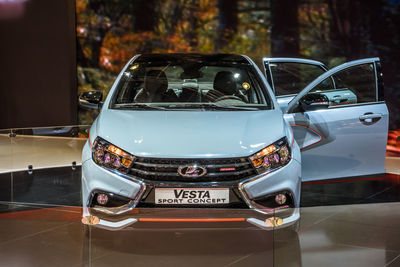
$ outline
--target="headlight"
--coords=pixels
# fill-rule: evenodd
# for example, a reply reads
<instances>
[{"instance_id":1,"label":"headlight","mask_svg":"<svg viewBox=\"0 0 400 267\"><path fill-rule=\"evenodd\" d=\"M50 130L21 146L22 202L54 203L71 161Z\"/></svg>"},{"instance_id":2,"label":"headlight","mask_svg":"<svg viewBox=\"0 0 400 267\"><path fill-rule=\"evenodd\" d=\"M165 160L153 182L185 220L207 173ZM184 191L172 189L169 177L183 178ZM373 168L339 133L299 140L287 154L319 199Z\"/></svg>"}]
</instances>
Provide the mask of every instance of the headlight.
<instances>
[{"instance_id":1,"label":"headlight","mask_svg":"<svg viewBox=\"0 0 400 267\"><path fill-rule=\"evenodd\" d=\"M285 165L290 161L291 157L291 153L290 148L288 145L286 137L285 137L266 147L252 156L251 155L250 160L255 168L256 168L258 173L262 173L281 167Z\"/></svg>"},{"instance_id":2,"label":"headlight","mask_svg":"<svg viewBox=\"0 0 400 267\"><path fill-rule=\"evenodd\" d=\"M135 158L134 156L117 147L113 145L101 138L97 137L94 142L92 150L92 157L95 163L101 166L103 166L120 171L124 173L127 173Z\"/></svg>"}]
</instances>

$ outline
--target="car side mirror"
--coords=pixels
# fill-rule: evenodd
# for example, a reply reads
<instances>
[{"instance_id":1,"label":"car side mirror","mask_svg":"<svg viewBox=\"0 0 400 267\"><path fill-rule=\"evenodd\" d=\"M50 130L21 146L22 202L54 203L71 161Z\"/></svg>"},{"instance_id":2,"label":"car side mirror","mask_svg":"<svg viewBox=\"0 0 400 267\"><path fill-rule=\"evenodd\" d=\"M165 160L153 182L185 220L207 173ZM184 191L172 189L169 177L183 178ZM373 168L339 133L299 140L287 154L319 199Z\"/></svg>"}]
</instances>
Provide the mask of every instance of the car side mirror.
<instances>
[{"instance_id":1,"label":"car side mirror","mask_svg":"<svg viewBox=\"0 0 400 267\"><path fill-rule=\"evenodd\" d=\"M103 96L102 92L98 91L87 91L89 92L84 92L80 94L79 99L79 106L86 109L98 109L101 107L102 103L102 101L101 101Z\"/></svg>"},{"instance_id":2,"label":"car side mirror","mask_svg":"<svg viewBox=\"0 0 400 267\"><path fill-rule=\"evenodd\" d=\"M323 94L319 93L309 93L300 100L300 104L303 110L306 111L310 111L322 109L327 109L329 106L329 100L327 96Z\"/></svg>"}]
</instances>

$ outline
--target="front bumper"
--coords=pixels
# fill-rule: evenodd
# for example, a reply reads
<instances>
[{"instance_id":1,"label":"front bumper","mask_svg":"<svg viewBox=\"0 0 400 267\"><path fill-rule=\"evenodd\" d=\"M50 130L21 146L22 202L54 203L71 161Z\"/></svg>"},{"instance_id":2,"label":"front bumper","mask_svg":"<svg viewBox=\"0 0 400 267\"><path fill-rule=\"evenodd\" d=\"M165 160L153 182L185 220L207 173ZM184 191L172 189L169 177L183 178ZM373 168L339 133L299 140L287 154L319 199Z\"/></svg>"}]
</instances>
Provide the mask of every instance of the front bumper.
<instances>
[{"instance_id":1,"label":"front bumper","mask_svg":"<svg viewBox=\"0 0 400 267\"><path fill-rule=\"evenodd\" d=\"M164 229L179 228L206 228L208 227L229 229L252 225L265 230L274 230L287 227L295 224L300 217L299 208L294 208L279 210L269 214L262 214L252 209L199 209L177 208L173 209L165 208L135 208L125 214L117 215L106 215L96 210L89 208L89 215L83 218L84 223L97 227L113 231L125 229L124 230L153 227ZM98 220L94 223L87 223L88 216ZM135 227L131 226L135 223Z\"/></svg>"},{"instance_id":2,"label":"front bumper","mask_svg":"<svg viewBox=\"0 0 400 267\"><path fill-rule=\"evenodd\" d=\"M162 212L169 209L165 208L160 210L156 217L152 216L155 221L174 221L172 220L207 222L227 219L229 221L235 218L240 219L264 229L273 229L287 226L296 222L299 218L299 214L298 209L300 201L301 173L301 167L299 163L294 157L287 165L277 170L267 174L262 174L240 182L235 184L217 183L207 183L203 184L187 183L180 183L156 184L139 180L131 176L125 175L108 170L97 165L90 159L82 163L82 197L84 205L83 213L83 217L94 215L101 220L95 225L112 230L116 230L121 229L138 222L148 222L149 216L145 217L146 212L134 212L143 195L149 187L234 187L249 209L240 209L240 215L236 215L232 216L231 209L201 209L195 208L196 212L191 215L188 211L189 209L175 209L186 211L175 218L168 217L168 213ZM289 192L293 200L293 207L289 209L269 209L256 203L255 199L282 191ZM93 192L106 192L127 198L129 202L122 206L109 208L99 206L89 207L93 196ZM273 223L270 225L265 221L269 219L273 221L276 216L283 220L277 225ZM147 209L139 209L139 211L144 211Z\"/></svg>"}]
</instances>

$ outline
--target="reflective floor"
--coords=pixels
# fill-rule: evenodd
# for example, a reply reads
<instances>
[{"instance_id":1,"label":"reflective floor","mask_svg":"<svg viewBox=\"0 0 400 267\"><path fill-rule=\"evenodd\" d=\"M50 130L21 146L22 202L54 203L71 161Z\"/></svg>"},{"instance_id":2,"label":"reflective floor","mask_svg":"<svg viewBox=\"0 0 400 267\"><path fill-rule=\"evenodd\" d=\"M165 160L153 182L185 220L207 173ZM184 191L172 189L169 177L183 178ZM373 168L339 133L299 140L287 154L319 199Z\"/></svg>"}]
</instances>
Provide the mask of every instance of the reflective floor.
<instances>
[{"instance_id":1,"label":"reflective floor","mask_svg":"<svg viewBox=\"0 0 400 267\"><path fill-rule=\"evenodd\" d=\"M34 170L31 175L26 171L0 174L0 266L108 266L112 265L127 266L304 266L400 266L400 176L391 174L380 177L337 181L326 183L303 183L300 226L297 232L290 229L267 231L245 222L205 222L201 223L173 222L139 222L124 230L114 232L87 226L81 224L80 177L80 168L63 167L50 169Z\"/></svg>"},{"instance_id":2,"label":"reflective floor","mask_svg":"<svg viewBox=\"0 0 400 267\"><path fill-rule=\"evenodd\" d=\"M0 257L2 266L107 266L111 265L130 266L295 266L400 266L400 234L399 217L400 203L383 203L340 206L302 208L300 228L298 232L287 230L266 231L244 223L206 223L200 224L176 223L142 224L128 230L115 232L83 226L80 222L80 208L64 207L45 208L0 214Z\"/></svg>"}]
</instances>

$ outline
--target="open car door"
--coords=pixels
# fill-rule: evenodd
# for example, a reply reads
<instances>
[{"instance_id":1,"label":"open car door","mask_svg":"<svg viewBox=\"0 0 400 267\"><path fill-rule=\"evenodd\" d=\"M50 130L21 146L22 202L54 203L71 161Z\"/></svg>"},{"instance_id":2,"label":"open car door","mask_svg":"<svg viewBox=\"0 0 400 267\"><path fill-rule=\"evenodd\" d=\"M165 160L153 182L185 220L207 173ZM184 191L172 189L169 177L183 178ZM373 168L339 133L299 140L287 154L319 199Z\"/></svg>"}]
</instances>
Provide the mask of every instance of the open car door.
<instances>
[{"instance_id":1,"label":"open car door","mask_svg":"<svg viewBox=\"0 0 400 267\"><path fill-rule=\"evenodd\" d=\"M297 93L290 96L291 100L282 105L282 99L280 104L285 112L284 117L292 126L296 141L301 148L302 160L302 181L354 177L377 176L385 173L385 157L388 129L388 111L383 98L383 83L379 58L368 58L345 63L323 73ZM273 76L274 83L279 76Z\"/></svg>"},{"instance_id":2,"label":"open car door","mask_svg":"<svg viewBox=\"0 0 400 267\"><path fill-rule=\"evenodd\" d=\"M297 58L263 58L263 64L265 75L277 98L278 103L282 109L285 109L287 105L306 85L328 70L328 69L323 63L313 60ZM332 82L325 85L332 88L336 86Z\"/></svg>"}]
</instances>

